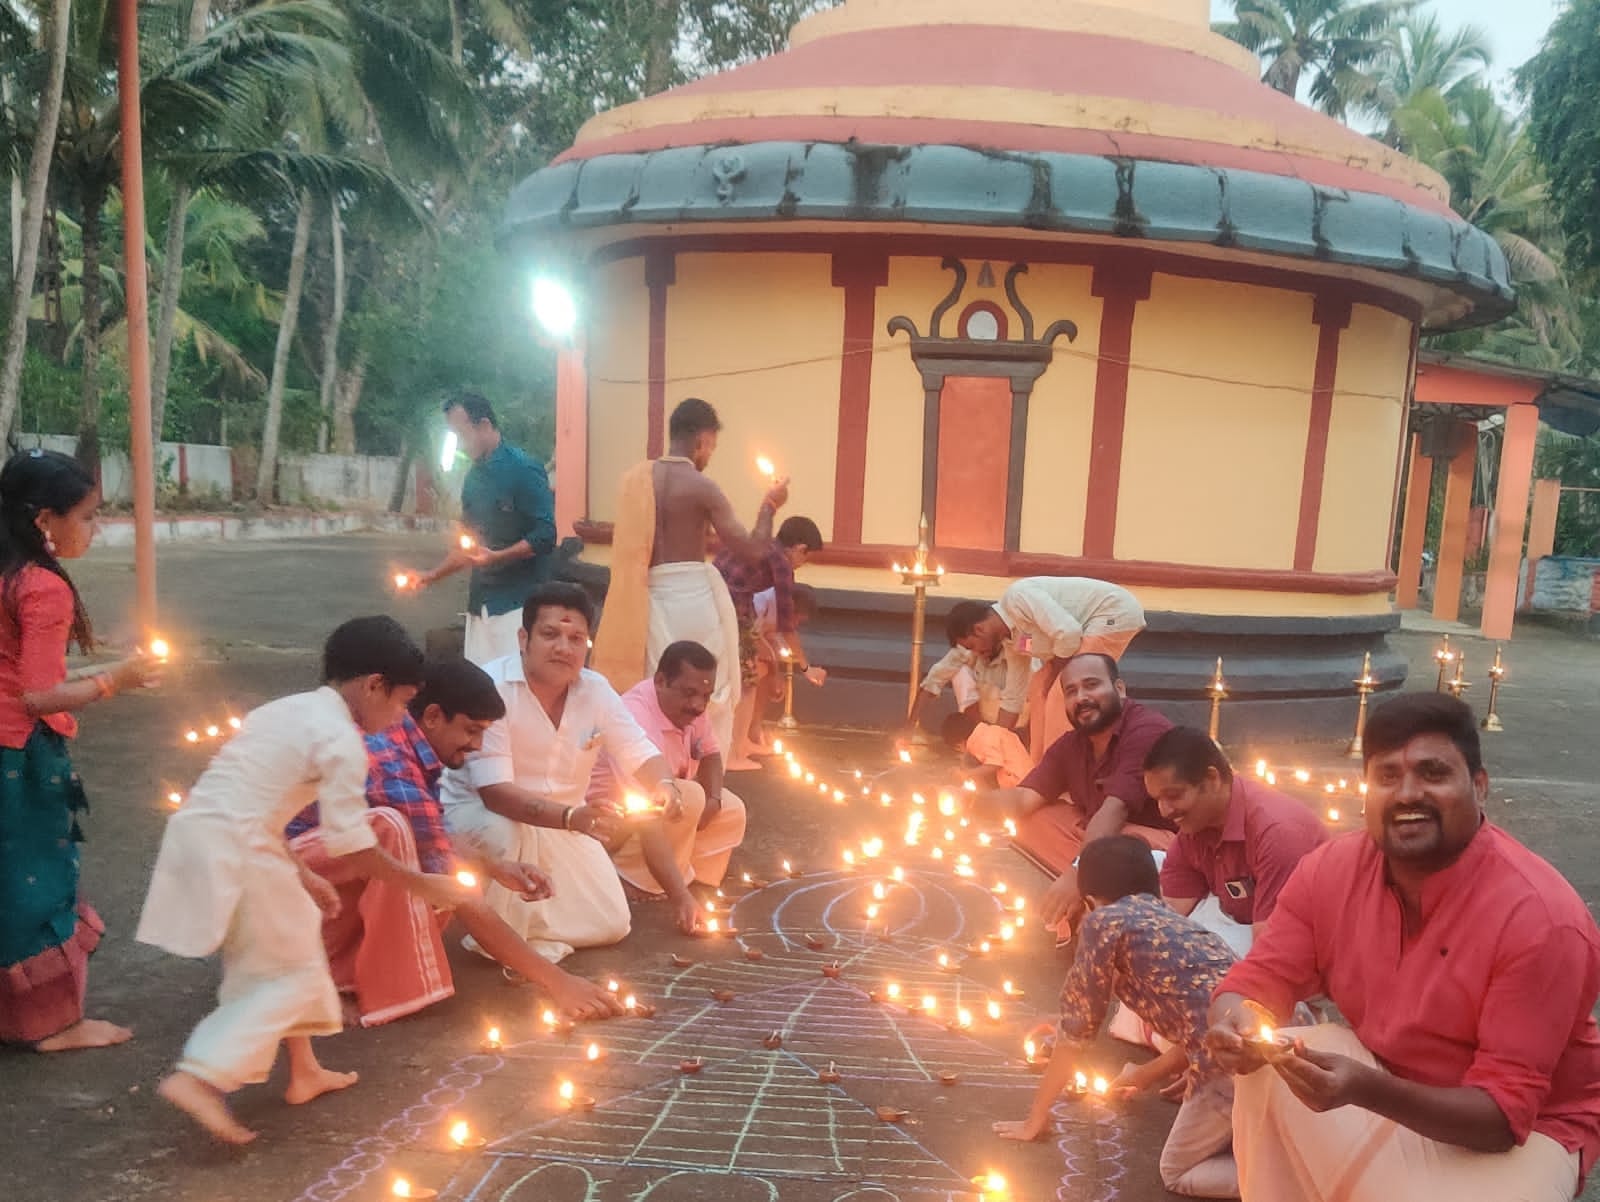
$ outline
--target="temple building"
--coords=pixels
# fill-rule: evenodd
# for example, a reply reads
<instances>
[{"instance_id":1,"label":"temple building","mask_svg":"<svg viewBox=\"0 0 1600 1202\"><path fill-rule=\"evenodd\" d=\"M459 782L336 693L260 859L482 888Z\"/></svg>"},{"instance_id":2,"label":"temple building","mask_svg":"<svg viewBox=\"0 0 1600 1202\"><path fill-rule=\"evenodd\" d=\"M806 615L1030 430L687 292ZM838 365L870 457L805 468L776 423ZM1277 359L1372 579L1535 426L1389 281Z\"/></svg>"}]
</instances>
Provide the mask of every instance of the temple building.
<instances>
[{"instance_id":1,"label":"temple building","mask_svg":"<svg viewBox=\"0 0 1600 1202\"><path fill-rule=\"evenodd\" d=\"M930 605L930 657L942 653L942 611L955 597L994 598L1019 575L1090 575L1128 586L1151 616L1126 665L1132 688L1144 697L1202 701L1216 656L1225 656L1235 718L1257 734L1346 730L1364 651L1387 688L1406 671L1384 638L1393 629L1397 506L1419 334L1491 322L1513 306L1506 262L1493 240L1451 213L1446 183L1427 168L1262 84L1256 56L1210 31L1206 0L851 0L799 22L785 52L593 117L564 156L520 184L510 200L501 242L536 270L562 274L579 295L579 327L558 364L558 525L585 539L584 560L604 566L618 477L633 461L663 452L666 414L690 394L715 403L726 426L711 471L748 521L764 485L754 459L765 454L793 479L790 509L816 519L829 547L803 574L823 600L812 653L834 673L825 691L800 690L802 719L890 722L905 704L911 599L890 564L907 558L923 514L944 579Z\"/></svg>"}]
</instances>

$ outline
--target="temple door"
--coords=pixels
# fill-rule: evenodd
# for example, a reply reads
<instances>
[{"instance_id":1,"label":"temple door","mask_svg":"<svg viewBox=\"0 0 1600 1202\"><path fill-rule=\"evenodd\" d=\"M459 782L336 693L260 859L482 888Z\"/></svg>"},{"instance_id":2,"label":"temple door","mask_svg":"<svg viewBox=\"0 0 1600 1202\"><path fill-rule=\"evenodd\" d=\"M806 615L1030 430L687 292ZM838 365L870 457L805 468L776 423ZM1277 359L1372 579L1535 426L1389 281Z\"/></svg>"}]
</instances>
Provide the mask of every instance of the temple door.
<instances>
[{"instance_id":1,"label":"temple door","mask_svg":"<svg viewBox=\"0 0 1600 1202\"><path fill-rule=\"evenodd\" d=\"M1005 546L1013 394L1009 377L949 377L943 381L939 406L937 480L934 521L934 539L938 547L1001 551Z\"/></svg>"}]
</instances>

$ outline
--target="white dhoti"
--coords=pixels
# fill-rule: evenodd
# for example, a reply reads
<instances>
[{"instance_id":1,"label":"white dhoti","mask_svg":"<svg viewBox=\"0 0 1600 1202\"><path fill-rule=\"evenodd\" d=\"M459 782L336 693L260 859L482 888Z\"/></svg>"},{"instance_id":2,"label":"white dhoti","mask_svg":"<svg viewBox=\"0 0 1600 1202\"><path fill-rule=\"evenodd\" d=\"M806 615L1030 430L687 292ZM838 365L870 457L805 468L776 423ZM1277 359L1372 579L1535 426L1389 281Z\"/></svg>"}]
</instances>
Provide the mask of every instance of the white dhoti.
<instances>
[{"instance_id":1,"label":"white dhoti","mask_svg":"<svg viewBox=\"0 0 1600 1202\"><path fill-rule=\"evenodd\" d=\"M1234 1148L1244 1202L1381 1202L1435 1198L1452 1202L1570 1202L1577 1190L1580 1158L1543 1134L1533 1133L1524 1145L1503 1153L1477 1152L1431 1140L1391 1120L1352 1104L1320 1114L1305 1106L1270 1067L1236 1079L1234 1110ZM1341 1026L1321 1025L1280 1032L1286 1037L1301 1037L1308 1047L1353 1058L1370 1067L1380 1067L1352 1031Z\"/></svg>"},{"instance_id":2,"label":"white dhoti","mask_svg":"<svg viewBox=\"0 0 1600 1202\"><path fill-rule=\"evenodd\" d=\"M746 827L746 810L743 801L726 789L721 792L721 809L702 830L698 828L707 802L704 791L697 781L681 779L678 783L684 813L676 822L661 822L680 875L686 885L698 882L713 887L720 885L732 854L742 842ZM617 873L631 885L650 893L665 892L646 865L640 839L634 835L612 854Z\"/></svg>"},{"instance_id":3,"label":"white dhoti","mask_svg":"<svg viewBox=\"0 0 1600 1202\"><path fill-rule=\"evenodd\" d=\"M485 888L485 901L539 956L556 963L581 947L609 946L622 940L630 931L631 917L621 882L605 847L594 838L572 832L528 826L489 811L475 795L445 807L445 822L453 840L488 856L534 865L552 880L554 892L551 898L530 902L491 881Z\"/></svg>"},{"instance_id":4,"label":"white dhoti","mask_svg":"<svg viewBox=\"0 0 1600 1202\"><path fill-rule=\"evenodd\" d=\"M185 1046L179 1067L225 1092L268 1079L280 1040L288 1037L336 1034L342 1029L341 1007L322 943L320 910L303 887L283 840L269 838L250 828L212 815L186 815L181 811L169 821L136 938L182 956L204 957L221 948L222 970L218 1007L200 1022Z\"/></svg>"},{"instance_id":5,"label":"white dhoti","mask_svg":"<svg viewBox=\"0 0 1600 1202\"><path fill-rule=\"evenodd\" d=\"M1213 894L1202 899L1189 916L1192 921L1224 940L1239 959L1249 954L1253 943L1253 928L1249 925L1239 923L1223 911L1219 900Z\"/></svg>"},{"instance_id":6,"label":"white dhoti","mask_svg":"<svg viewBox=\"0 0 1600 1202\"><path fill-rule=\"evenodd\" d=\"M504 656L519 654L518 633L522 627L522 612L520 608L501 615L490 616L485 605L478 614L467 613L463 657L478 667Z\"/></svg>"},{"instance_id":7,"label":"white dhoti","mask_svg":"<svg viewBox=\"0 0 1600 1202\"><path fill-rule=\"evenodd\" d=\"M688 640L703 644L717 659L715 686L707 712L720 747L733 748L733 719L740 695L739 633L736 614L725 580L709 562L682 562L653 566L649 572L649 609L646 676L653 674L663 652L673 642Z\"/></svg>"}]
</instances>

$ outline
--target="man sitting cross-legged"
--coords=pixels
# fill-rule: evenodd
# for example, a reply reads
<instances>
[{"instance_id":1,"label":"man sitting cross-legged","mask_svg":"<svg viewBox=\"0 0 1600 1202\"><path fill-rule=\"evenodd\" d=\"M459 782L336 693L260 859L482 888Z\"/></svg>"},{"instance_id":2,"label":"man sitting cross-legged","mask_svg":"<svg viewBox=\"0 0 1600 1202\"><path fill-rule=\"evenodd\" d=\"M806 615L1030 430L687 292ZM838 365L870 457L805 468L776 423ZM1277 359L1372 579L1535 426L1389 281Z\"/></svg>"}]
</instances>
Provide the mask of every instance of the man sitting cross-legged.
<instances>
[{"instance_id":1,"label":"man sitting cross-legged","mask_svg":"<svg viewBox=\"0 0 1600 1202\"><path fill-rule=\"evenodd\" d=\"M1017 847L1057 877L1041 899L1041 919L1047 924L1070 923L1079 905L1074 861L1084 844L1096 838L1121 833L1136 835L1157 850L1165 851L1175 835L1146 789L1143 766L1152 744L1173 725L1161 714L1129 699L1115 660L1101 653L1085 652L1068 658L1058 680L1073 728L1050 747L1041 761L1016 787L979 796L978 808L1018 819Z\"/></svg>"},{"instance_id":2,"label":"man sitting cross-legged","mask_svg":"<svg viewBox=\"0 0 1600 1202\"><path fill-rule=\"evenodd\" d=\"M430 662L422 685L398 725L366 737L368 821L380 848L412 870L446 875L468 865L510 891L531 900L549 895L550 883L537 868L508 859L468 860L457 856L445 829L439 795L440 772L463 766L468 755L481 747L484 730L505 715L505 706L489 676L468 661ZM353 996L361 1025L371 1027L403 1017L454 994L453 981L441 938L449 915L437 914L403 884L353 875L342 861L325 851L315 804L290 823L291 848L302 864L337 888L341 910L323 921L323 938L335 982L343 995ZM567 973L537 955L480 896L455 908L463 929L479 948L545 993L557 1009L573 1020L607 1018L623 1012L618 998L598 986Z\"/></svg>"},{"instance_id":3,"label":"man sitting cross-legged","mask_svg":"<svg viewBox=\"0 0 1600 1202\"><path fill-rule=\"evenodd\" d=\"M482 750L468 757L465 769L445 773L442 789L446 826L458 844L489 860L513 860L536 867L551 881L552 895L533 900L491 881L485 900L541 957L558 962L575 948L610 945L624 938L631 927L628 903L609 853L640 833L685 819L684 793L671 768L602 675L584 668L592 628L593 606L582 587L554 581L536 588L524 604L520 653L484 665L506 707L506 715L484 733ZM652 803L652 812L636 818L584 800L596 762L604 752ZM642 854L673 900L680 929L693 932L699 911L675 869L665 838L651 837Z\"/></svg>"},{"instance_id":4,"label":"man sitting cross-legged","mask_svg":"<svg viewBox=\"0 0 1600 1202\"><path fill-rule=\"evenodd\" d=\"M649 824L612 852L617 871L627 883L648 894L675 896L689 883L697 882L716 887L725 875L731 854L743 840L747 818L743 802L724 787L723 756L706 711L716 683L716 659L707 648L689 640L668 645L653 676L622 694L622 702L666 760L680 785L683 814L679 819ZM627 785L608 754L599 761L588 794L589 802L626 810ZM651 860L670 862L668 880L663 882L652 869ZM664 845L658 850L651 845L656 840Z\"/></svg>"},{"instance_id":5,"label":"man sitting cross-legged","mask_svg":"<svg viewBox=\"0 0 1600 1202\"><path fill-rule=\"evenodd\" d=\"M1600 1034L1592 1014L1600 988L1600 933L1585 903L1553 867L1484 819L1488 783L1473 712L1459 700L1436 693L1401 696L1373 710L1365 730L1366 828L1324 844L1300 861L1248 956L1234 965L1215 992L1207 1041L1225 1065L1238 1073L1233 1133L1245 1202L1396 1202L1400 1200L1560 1202L1574 1197L1600 1149ZM1350 1026L1322 1025L1280 1033L1282 1043L1263 1039L1262 1022L1281 1025L1297 1000L1325 992Z\"/></svg>"}]
</instances>

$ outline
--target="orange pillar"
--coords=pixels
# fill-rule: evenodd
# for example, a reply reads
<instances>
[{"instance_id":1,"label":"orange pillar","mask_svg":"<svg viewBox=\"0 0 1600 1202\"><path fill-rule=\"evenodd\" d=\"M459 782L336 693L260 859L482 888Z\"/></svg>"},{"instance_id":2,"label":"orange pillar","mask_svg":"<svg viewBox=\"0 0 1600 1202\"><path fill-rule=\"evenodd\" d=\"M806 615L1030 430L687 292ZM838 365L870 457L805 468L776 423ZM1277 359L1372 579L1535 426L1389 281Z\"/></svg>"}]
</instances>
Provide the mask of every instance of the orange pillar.
<instances>
[{"instance_id":1,"label":"orange pillar","mask_svg":"<svg viewBox=\"0 0 1600 1202\"><path fill-rule=\"evenodd\" d=\"M1517 593L1539 421L1537 406L1523 403L1507 408L1497 490L1493 539L1490 552L1481 629L1486 639L1503 640L1511 638L1517 602Z\"/></svg>"},{"instance_id":2,"label":"orange pillar","mask_svg":"<svg viewBox=\"0 0 1600 1202\"><path fill-rule=\"evenodd\" d=\"M556 422L555 455L556 482L555 515L558 539L573 535L575 522L588 517L587 372L582 341L562 348L558 354L556 369Z\"/></svg>"},{"instance_id":3,"label":"orange pillar","mask_svg":"<svg viewBox=\"0 0 1600 1202\"><path fill-rule=\"evenodd\" d=\"M1463 448L1451 459L1447 478L1442 529L1437 561L1432 617L1437 620L1454 621L1458 619L1476 458L1476 432L1464 441Z\"/></svg>"},{"instance_id":4,"label":"orange pillar","mask_svg":"<svg viewBox=\"0 0 1600 1202\"><path fill-rule=\"evenodd\" d=\"M1413 434L1411 438L1410 455L1397 574L1396 605L1402 609L1415 609L1418 605L1429 503L1432 485L1433 460L1421 453L1421 435Z\"/></svg>"},{"instance_id":5,"label":"orange pillar","mask_svg":"<svg viewBox=\"0 0 1600 1202\"><path fill-rule=\"evenodd\" d=\"M154 534L155 484L149 349L148 294L145 249L146 228L143 186L137 0L119 0L117 8L119 93L124 234L125 314L130 414L130 457L135 539L136 613L141 638L152 635L157 619L156 560Z\"/></svg>"},{"instance_id":6,"label":"orange pillar","mask_svg":"<svg viewBox=\"0 0 1600 1202\"><path fill-rule=\"evenodd\" d=\"M1531 518L1529 524L1526 556L1528 564L1527 580L1522 600L1524 607L1532 602L1538 563L1542 558L1553 554L1562 483L1557 479L1534 480Z\"/></svg>"}]
</instances>

